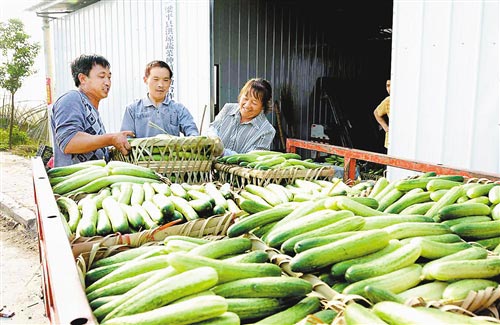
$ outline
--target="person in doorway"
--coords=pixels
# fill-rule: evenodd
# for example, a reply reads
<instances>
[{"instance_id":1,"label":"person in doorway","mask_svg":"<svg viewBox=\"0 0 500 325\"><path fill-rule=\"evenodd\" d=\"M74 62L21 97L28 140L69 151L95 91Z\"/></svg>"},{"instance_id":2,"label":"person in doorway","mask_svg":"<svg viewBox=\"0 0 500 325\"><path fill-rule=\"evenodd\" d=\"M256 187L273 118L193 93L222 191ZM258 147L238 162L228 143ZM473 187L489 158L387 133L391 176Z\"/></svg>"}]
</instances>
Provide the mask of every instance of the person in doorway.
<instances>
[{"instance_id":1,"label":"person in doorway","mask_svg":"<svg viewBox=\"0 0 500 325\"><path fill-rule=\"evenodd\" d=\"M121 130L132 130L138 138L151 137L156 135L165 133L176 136L180 136L180 132L186 136L196 136L200 134L191 114L185 106L172 100L168 95L173 75L172 71L169 65L163 61L155 60L146 65L145 73L143 79L148 88L148 94L143 98L135 101L126 107L122 122Z\"/></svg>"},{"instance_id":2,"label":"person in doorway","mask_svg":"<svg viewBox=\"0 0 500 325\"><path fill-rule=\"evenodd\" d=\"M240 153L245 153L254 150L269 150L276 132L274 128L264 115L272 109L271 104L272 88L267 80L260 78L255 78L247 81L241 90L238 96L238 103L226 103L222 109L210 125L208 131L208 135L221 137L220 138L224 146L224 155L230 155Z\"/></svg>"},{"instance_id":3,"label":"person in doorway","mask_svg":"<svg viewBox=\"0 0 500 325\"><path fill-rule=\"evenodd\" d=\"M386 88L389 95L376 107L373 113L376 120L380 126L385 132L385 136L384 147L388 149L388 137L389 127L390 105L390 87L391 81L387 79L386 84Z\"/></svg>"},{"instance_id":4,"label":"person in doorway","mask_svg":"<svg viewBox=\"0 0 500 325\"><path fill-rule=\"evenodd\" d=\"M54 167L64 166L86 161L100 159L109 159L109 153L108 146L113 146L125 156L131 148L126 138L134 134L129 130L113 133L106 133L98 109L100 100L107 97L111 86L111 80L110 63L102 56L94 54L90 55L82 54L71 63L71 71L75 86L79 89L69 91L59 97L52 107L51 122L54 149Z\"/></svg>"}]
</instances>

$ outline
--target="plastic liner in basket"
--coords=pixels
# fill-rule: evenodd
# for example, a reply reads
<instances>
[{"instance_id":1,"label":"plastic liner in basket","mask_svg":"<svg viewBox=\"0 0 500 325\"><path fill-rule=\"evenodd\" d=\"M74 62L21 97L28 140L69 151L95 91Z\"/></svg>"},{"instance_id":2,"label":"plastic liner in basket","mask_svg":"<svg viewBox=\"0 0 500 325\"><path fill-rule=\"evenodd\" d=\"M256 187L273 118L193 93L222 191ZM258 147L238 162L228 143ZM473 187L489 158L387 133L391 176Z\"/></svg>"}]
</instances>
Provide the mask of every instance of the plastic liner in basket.
<instances>
[{"instance_id":1,"label":"plastic liner in basket","mask_svg":"<svg viewBox=\"0 0 500 325\"><path fill-rule=\"evenodd\" d=\"M311 180L320 179L331 179L334 175L334 170L330 167L323 167L315 169L305 169L295 168L279 169L259 170L227 164L215 163L215 172L219 181L222 183L229 183L236 188L243 188L245 185L250 184L262 186L265 186L271 183L286 185L291 184L297 179Z\"/></svg>"},{"instance_id":2,"label":"plastic liner in basket","mask_svg":"<svg viewBox=\"0 0 500 325\"><path fill-rule=\"evenodd\" d=\"M166 135L159 135L154 137L131 139L130 142L132 149L128 155L124 155L116 150L112 151L112 159L123 161L150 168L158 173L167 177L174 182L187 182L191 184L199 184L205 182L211 181L211 172L213 163L217 157L221 155L223 151L223 147L222 143L218 137L199 136L181 137Z\"/></svg>"}]
</instances>

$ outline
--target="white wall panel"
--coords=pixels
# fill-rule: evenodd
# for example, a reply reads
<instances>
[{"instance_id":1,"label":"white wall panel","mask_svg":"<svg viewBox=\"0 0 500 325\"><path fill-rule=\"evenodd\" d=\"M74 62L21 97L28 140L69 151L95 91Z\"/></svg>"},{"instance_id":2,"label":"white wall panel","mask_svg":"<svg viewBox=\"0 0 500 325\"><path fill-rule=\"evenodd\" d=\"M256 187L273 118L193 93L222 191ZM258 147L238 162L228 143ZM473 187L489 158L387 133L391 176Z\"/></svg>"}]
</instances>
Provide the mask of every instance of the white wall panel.
<instances>
[{"instance_id":1,"label":"white wall panel","mask_svg":"<svg viewBox=\"0 0 500 325\"><path fill-rule=\"evenodd\" d=\"M495 1L428 1L422 0L414 1L396 0L394 3L391 104L389 154L414 160L446 165L458 168L500 174L499 109L498 80L499 66L498 44L499 34L499 3ZM389 178L399 178L413 173L390 167Z\"/></svg>"},{"instance_id":2,"label":"white wall panel","mask_svg":"<svg viewBox=\"0 0 500 325\"><path fill-rule=\"evenodd\" d=\"M82 53L97 53L107 58L111 64L112 84L109 96L100 102L99 110L108 132L115 132L120 129L122 117L125 107L135 99L145 96L147 89L142 79L146 63L156 59L167 60L167 35L166 31L168 11L173 9L174 31L177 41L174 45L174 99L186 105L193 115L199 127L204 104L209 103L210 71L209 22L209 1L141 0L122 1L118 0L101 1L51 22L54 43L54 65L55 69L54 98L75 87L71 77L70 68L71 61ZM206 116L211 116L208 109Z\"/></svg>"}]
</instances>

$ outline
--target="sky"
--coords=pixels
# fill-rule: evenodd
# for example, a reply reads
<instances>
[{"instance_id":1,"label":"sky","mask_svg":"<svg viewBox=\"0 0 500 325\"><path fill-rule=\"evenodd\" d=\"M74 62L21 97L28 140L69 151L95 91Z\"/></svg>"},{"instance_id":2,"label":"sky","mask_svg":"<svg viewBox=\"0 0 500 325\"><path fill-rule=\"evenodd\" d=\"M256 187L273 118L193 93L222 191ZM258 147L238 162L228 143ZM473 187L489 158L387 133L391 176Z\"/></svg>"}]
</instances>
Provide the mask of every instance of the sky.
<instances>
[{"instance_id":1,"label":"sky","mask_svg":"<svg viewBox=\"0 0 500 325\"><path fill-rule=\"evenodd\" d=\"M24 10L40 2L39 0L3 0L0 9L0 21L5 22L12 18L17 18L24 22L24 29L27 34L31 36L30 41L37 42L42 46L35 61L34 68L38 72L24 80L22 86L15 95L15 101L19 103L18 105L36 106L42 102L46 102L45 81L45 70L43 48L42 18L36 16L36 13ZM4 96L5 89L0 89L0 99Z\"/></svg>"}]
</instances>

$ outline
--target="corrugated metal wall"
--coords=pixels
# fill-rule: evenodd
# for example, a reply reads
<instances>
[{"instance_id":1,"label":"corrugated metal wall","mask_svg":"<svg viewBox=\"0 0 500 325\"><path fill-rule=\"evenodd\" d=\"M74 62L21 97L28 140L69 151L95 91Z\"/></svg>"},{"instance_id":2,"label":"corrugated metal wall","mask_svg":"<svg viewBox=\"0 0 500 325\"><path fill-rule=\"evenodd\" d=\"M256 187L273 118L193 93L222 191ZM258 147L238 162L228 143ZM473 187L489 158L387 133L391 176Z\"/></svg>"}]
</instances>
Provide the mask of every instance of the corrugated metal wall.
<instances>
[{"instance_id":1,"label":"corrugated metal wall","mask_svg":"<svg viewBox=\"0 0 500 325\"><path fill-rule=\"evenodd\" d=\"M101 101L99 110L108 132L115 132L120 129L122 117L125 107L135 99L145 96L147 89L142 79L145 66L149 61L157 59L164 60L171 64L174 71L173 94L175 100L184 104L192 113L199 128L204 105L210 102L210 84L209 9L209 0L204 0L187 2L183 1L164 0L160 1L138 0L130 1L109 0L96 3L51 22L54 47L54 63L55 71L54 98L75 87L70 74L70 62L82 53L98 53L106 57L111 62L112 86L109 97ZM184 37L178 37L180 32Z\"/></svg>"},{"instance_id":2,"label":"corrugated metal wall","mask_svg":"<svg viewBox=\"0 0 500 325\"><path fill-rule=\"evenodd\" d=\"M498 83L499 69L499 1L405 1L395 1L394 16L392 64L390 154L400 157L480 171L500 173L500 117ZM390 178L400 178L408 173L400 170L390 169Z\"/></svg>"},{"instance_id":3,"label":"corrugated metal wall","mask_svg":"<svg viewBox=\"0 0 500 325\"><path fill-rule=\"evenodd\" d=\"M358 2L336 4L327 8L324 2L316 1L302 2L298 1L242 0L214 0L214 64L219 65L218 102L221 109L225 103L237 101L238 92L247 80L254 77L268 78L273 87L273 99L281 102L283 131L285 136L310 140L311 123L322 124L331 130L337 144L351 146L347 143L341 143L342 132L334 120L342 120L353 137L352 144L356 148L376 150L383 140L377 141L377 125L371 112L385 95L385 82L390 72L390 41L376 40L372 38L379 30L380 26L390 26L392 19L392 0L360 6ZM276 113L268 117L278 129ZM273 148L282 148L278 136Z\"/></svg>"}]
</instances>

